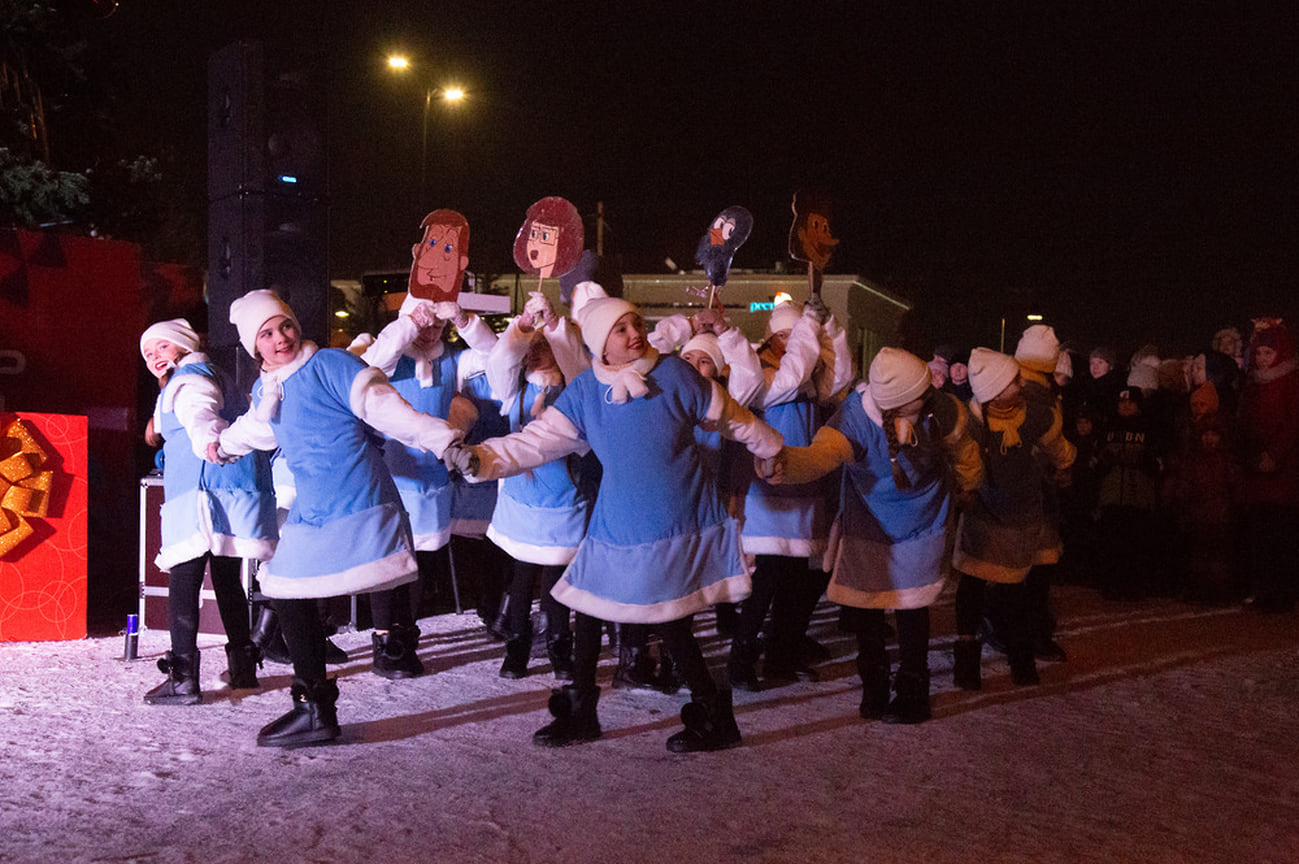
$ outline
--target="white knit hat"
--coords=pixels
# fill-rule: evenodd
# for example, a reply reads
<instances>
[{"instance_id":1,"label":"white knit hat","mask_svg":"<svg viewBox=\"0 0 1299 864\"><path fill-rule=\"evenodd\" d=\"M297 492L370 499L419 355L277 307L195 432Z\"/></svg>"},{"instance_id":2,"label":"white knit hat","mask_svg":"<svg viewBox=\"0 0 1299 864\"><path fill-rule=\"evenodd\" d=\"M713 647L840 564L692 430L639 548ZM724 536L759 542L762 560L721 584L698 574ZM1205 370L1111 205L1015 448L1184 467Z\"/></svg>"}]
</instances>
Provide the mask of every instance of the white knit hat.
<instances>
[{"instance_id":1,"label":"white knit hat","mask_svg":"<svg viewBox=\"0 0 1299 864\"><path fill-rule=\"evenodd\" d=\"M1013 357L980 346L971 352L969 364L969 382L972 388L974 401L982 404L992 401L1016 379L1020 371L1019 365Z\"/></svg>"},{"instance_id":2,"label":"white knit hat","mask_svg":"<svg viewBox=\"0 0 1299 864\"><path fill-rule=\"evenodd\" d=\"M1031 326L1025 330L1017 345L1014 357L1021 365L1030 370L1041 373L1048 374L1055 372L1060 350L1060 343L1052 327L1040 324Z\"/></svg>"},{"instance_id":3,"label":"white knit hat","mask_svg":"<svg viewBox=\"0 0 1299 864\"><path fill-rule=\"evenodd\" d=\"M285 316L301 329L297 319L291 308L272 290L264 289L257 289L249 292L231 302L229 320L236 325L241 343L250 355L256 357L256 336L263 324L272 318L279 316Z\"/></svg>"},{"instance_id":4,"label":"white knit hat","mask_svg":"<svg viewBox=\"0 0 1299 864\"><path fill-rule=\"evenodd\" d=\"M199 337L187 320L182 317L170 320L157 322L149 326L142 334L140 338L140 351L143 356L147 343L157 340L166 340L189 353L199 351Z\"/></svg>"},{"instance_id":5,"label":"white knit hat","mask_svg":"<svg viewBox=\"0 0 1299 864\"><path fill-rule=\"evenodd\" d=\"M803 312L802 304L787 301L776 304L769 318L766 328L766 335L770 336L775 333L792 329L802 316Z\"/></svg>"},{"instance_id":6,"label":"white knit hat","mask_svg":"<svg viewBox=\"0 0 1299 864\"><path fill-rule=\"evenodd\" d=\"M600 360L610 331L616 322L624 315L638 311L636 306L621 298L604 297L589 300L581 309L581 315L577 320L584 342L596 360Z\"/></svg>"},{"instance_id":7,"label":"white knit hat","mask_svg":"<svg viewBox=\"0 0 1299 864\"><path fill-rule=\"evenodd\" d=\"M877 405L885 411L902 406L924 395L931 385L931 372L928 365L918 357L902 349L885 347L876 355L869 367L868 384L871 395Z\"/></svg>"},{"instance_id":8,"label":"white knit hat","mask_svg":"<svg viewBox=\"0 0 1299 864\"><path fill-rule=\"evenodd\" d=\"M573 289L570 302L571 313L574 320L579 320L586 305L593 300L606 298L608 295L603 286L596 282L587 280L577 283Z\"/></svg>"},{"instance_id":9,"label":"white knit hat","mask_svg":"<svg viewBox=\"0 0 1299 864\"><path fill-rule=\"evenodd\" d=\"M682 356L691 351L700 351L706 354L712 360L717 371L720 375L726 365L718 338L713 333L700 333L691 338L679 351Z\"/></svg>"}]
</instances>

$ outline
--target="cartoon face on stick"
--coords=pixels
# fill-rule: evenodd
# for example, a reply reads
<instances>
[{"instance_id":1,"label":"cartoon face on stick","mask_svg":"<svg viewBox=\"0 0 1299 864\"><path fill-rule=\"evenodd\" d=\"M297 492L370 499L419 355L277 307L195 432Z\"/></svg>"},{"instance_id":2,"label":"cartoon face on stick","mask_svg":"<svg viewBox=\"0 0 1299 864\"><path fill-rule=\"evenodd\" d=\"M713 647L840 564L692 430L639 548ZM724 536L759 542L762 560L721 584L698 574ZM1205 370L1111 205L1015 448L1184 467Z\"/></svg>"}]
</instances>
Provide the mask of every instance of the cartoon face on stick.
<instances>
[{"instance_id":1,"label":"cartoon face on stick","mask_svg":"<svg viewBox=\"0 0 1299 864\"><path fill-rule=\"evenodd\" d=\"M427 214L421 224L423 235L421 241L412 247L413 261L407 286L412 297L435 302L454 301L460 292L468 260L469 226L464 216L454 210L440 209Z\"/></svg>"},{"instance_id":2,"label":"cartoon face on stick","mask_svg":"<svg viewBox=\"0 0 1299 864\"><path fill-rule=\"evenodd\" d=\"M789 237L789 253L792 260L805 261L817 270L824 271L839 240L831 235L829 202L822 197L801 191L795 194L792 204L794 218Z\"/></svg>"},{"instance_id":3,"label":"cartoon face on stick","mask_svg":"<svg viewBox=\"0 0 1299 864\"><path fill-rule=\"evenodd\" d=\"M731 206L720 212L710 224L708 230L700 240L696 252L696 262L702 266L707 274L711 285L718 287L725 285L733 257L738 248L748 239L753 227L753 215L743 206Z\"/></svg>"},{"instance_id":4,"label":"cartoon face on stick","mask_svg":"<svg viewBox=\"0 0 1299 864\"><path fill-rule=\"evenodd\" d=\"M563 275L572 269L577 263L582 251L584 236L581 218L573 205L563 197L552 196L538 200L528 208L525 220L516 237L514 247L514 261L524 272L544 278Z\"/></svg>"}]
</instances>

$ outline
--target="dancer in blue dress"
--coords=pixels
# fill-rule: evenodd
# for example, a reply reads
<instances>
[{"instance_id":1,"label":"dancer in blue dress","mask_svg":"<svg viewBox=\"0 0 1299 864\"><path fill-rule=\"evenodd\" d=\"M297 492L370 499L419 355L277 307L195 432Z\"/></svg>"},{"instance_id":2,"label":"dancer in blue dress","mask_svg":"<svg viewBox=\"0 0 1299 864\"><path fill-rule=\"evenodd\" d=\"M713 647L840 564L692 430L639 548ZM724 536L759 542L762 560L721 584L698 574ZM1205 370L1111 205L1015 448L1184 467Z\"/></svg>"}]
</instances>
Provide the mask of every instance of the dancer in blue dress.
<instances>
[{"instance_id":1,"label":"dancer in blue dress","mask_svg":"<svg viewBox=\"0 0 1299 864\"><path fill-rule=\"evenodd\" d=\"M461 472L484 480L514 475L569 453L595 452L604 471L586 538L553 591L555 598L577 612L574 683L552 693L550 708L556 719L533 735L536 744L554 746L598 739L596 670L602 621L655 624L691 690L692 700L682 711L684 730L668 738L667 747L674 752L720 749L740 744L728 689L717 688L692 632L692 615L718 602L736 602L747 596L751 582L740 550L738 525L727 512L714 475L708 469L694 435L695 426L712 425L762 458L779 453L781 436L677 357L662 356L648 344L642 317L634 305L617 297L588 301L579 318L583 339L593 355L593 368L576 376L556 401L522 431L469 448L451 448L446 458Z\"/></svg>"},{"instance_id":2,"label":"dancer in blue dress","mask_svg":"<svg viewBox=\"0 0 1299 864\"><path fill-rule=\"evenodd\" d=\"M161 509L161 547L154 563L169 575L168 606L171 648L158 665L169 677L143 697L150 704L199 704L202 698L199 676L200 653L197 647L201 585L208 569L227 636L228 678L232 689L258 688L256 670L260 656L250 637L248 602L240 579L241 559L266 560L274 553L277 531L269 461L266 453L254 453L227 466L206 462L207 447L246 406L230 378L199 351L199 338L185 318L154 323L141 335L140 348L148 369L162 384L151 426L163 440L165 502Z\"/></svg>"},{"instance_id":3,"label":"dancer in blue dress","mask_svg":"<svg viewBox=\"0 0 1299 864\"><path fill-rule=\"evenodd\" d=\"M591 507L582 472L592 470L592 458L569 455L500 481L496 507L486 535L513 559L506 618L509 636L500 676L514 679L525 677L532 644L531 602L536 584L541 583L541 608L545 618L545 641L555 678L571 682L573 674L570 610L550 594L585 535ZM572 375L591 366L578 334L567 319L556 315L548 300L539 292L533 292L522 314L512 321L488 358L487 374L509 420L511 431L518 432L542 414L561 394L568 380L564 368Z\"/></svg>"},{"instance_id":4,"label":"dancer in blue dress","mask_svg":"<svg viewBox=\"0 0 1299 864\"><path fill-rule=\"evenodd\" d=\"M258 745L293 746L329 741L340 734L336 713L337 683L325 675L324 638L313 598L343 594L380 592L406 585L418 576L409 522L385 463L375 430L408 445L438 453L464 435L442 420L414 411L377 368L368 367L355 355L340 349L321 349L302 339L294 312L271 290L255 290L233 301L229 312L245 349L261 362L262 374L253 389L254 408L236 420L208 450L212 460L281 447L298 491L275 553L258 576L264 594L274 599L294 666L293 709L260 730ZM376 607L375 631L413 654L418 633L411 618L408 596L397 596ZM380 620L380 608L391 610L391 621Z\"/></svg>"},{"instance_id":5,"label":"dancer in blue dress","mask_svg":"<svg viewBox=\"0 0 1299 864\"><path fill-rule=\"evenodd\" d=\"M944 587L955 494L972 495L982 478L978 447L968 433L966 410L954 396L932 389L930 370L922 359L900 349L883 348L871 364L868 384L859 385L808 447L786 447L775 462L784 469L771 483L803 483L843 468L839 512L826 558L833 572L828 599L841 605L841 626L858 637L857 669L863 684L860 716L895 723L918 723L930 718L928 662L929 608ZM885 610L894 609L901 657L894 685L897 697L889 701L890 665L885 646Z\"/></svg>"}]
</instances>

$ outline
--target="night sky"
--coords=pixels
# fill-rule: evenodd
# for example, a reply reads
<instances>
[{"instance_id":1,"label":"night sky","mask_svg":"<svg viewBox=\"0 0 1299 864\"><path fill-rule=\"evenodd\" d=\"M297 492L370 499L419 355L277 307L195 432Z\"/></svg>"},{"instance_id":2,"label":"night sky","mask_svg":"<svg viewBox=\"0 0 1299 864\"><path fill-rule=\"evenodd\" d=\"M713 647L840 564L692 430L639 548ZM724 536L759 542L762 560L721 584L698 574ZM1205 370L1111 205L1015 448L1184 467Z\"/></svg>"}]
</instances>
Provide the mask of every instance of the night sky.
<instances>
[{"instance_id":1,"label":"night sky","mask_svg":"<svg viewBox=\"0 0 1299 864\"><path fill-rule=\"evenodd\" d=\"M1001 315L1039 310L1076 344L1157 337L1178 350L1200 347L1218 325L1295 309L1297 73L1299 13L1281 3L1247 13L1234 4L975 2L939 4L665 4L328 2L315 4L122 1L118 12L98 25L97 48L115 62L108 72L125 136L142 151L168 150L193 173L178 179L203 224L207 54L236 38L263 38L269 50L309 49L328 97L332 275L353 278L365 270L407 266L421 215L440 206L459 209L472 223L471 268L485 274L514 272L510 246L528 204L545 195L564 195L591 219L601 201L609 224L608 251L621 254L626 272L666 272L665 257L690 267L695 243L713 214L733 203L750 208L757 225L733 266L766 269L783 259L794 190L822 188L835 203L834 230L842 241L829 270L857 274L908 297L917 305L906 335L917 350L942 340L994 344ZM452 111L436 104L429 123L428 194L419 198L423 86L455 79L470 96ZM417 69L399 79L383 63L394 49L408 53Z\"/></svg>"}]
</instances>

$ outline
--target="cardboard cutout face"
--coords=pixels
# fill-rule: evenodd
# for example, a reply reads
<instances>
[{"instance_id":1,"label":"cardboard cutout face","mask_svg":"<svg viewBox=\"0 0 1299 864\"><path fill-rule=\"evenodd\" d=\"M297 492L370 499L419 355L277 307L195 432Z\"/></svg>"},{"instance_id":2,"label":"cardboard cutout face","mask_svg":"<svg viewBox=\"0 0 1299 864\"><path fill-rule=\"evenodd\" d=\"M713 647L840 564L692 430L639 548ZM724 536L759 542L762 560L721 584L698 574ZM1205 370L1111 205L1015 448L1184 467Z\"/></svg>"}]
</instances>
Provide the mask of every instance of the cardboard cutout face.
<instances>
[{"instance_id":1,"label":"cardboard cutout face","mask_svg":"<svg viewBox=\"0 0 1299 864\"><path fill-rule=\"evenodd\" d=\"M696 252L696 262L702 266L708 276L711 286L720 287L726 283L734 254L750 235L753 225L753 215L743 206L731 206L720 212L710 224L708 230L700 240Z\"/></svg>"},{"instance_id":2,"label":"cardboard cutout face","mask_svg":"<svg viewBox=\"0 0 1299 864\"><path fill-rule=\"evenodd\" d=\"M469 226L464 216L455 211L441 209L429 213L422 222L423 236L421 241L412 247L412 263L408 285L409 294L419 299L436 302L456 300L462 287L464 271L468 263Z\"/></svg>"},{"instance_id":3,"label":"cardboard cutout face","mask_svg":"<svg viewBox=\"0 0 1299 864\"><path fill-rule=\"evenodd\" d=\"M514 261L524 272L545 278L564 275L577 264L583 248L584 236L581 218L574 206L562 197L552 196L538 200L528 208L525 220L516 236L514 247Z\"/></svg>"},{"instance_id":4,"label":"cardboard cutout face","mask_svg":"<svg viewBox=\"0 0 1299 864\"><path fill-rule=\"evenodd\" d=\"M823 271L828 263L834 248L840 241L831 235L829 202L819 196L806 193L796 193L792 203L794 218L789 237L789 255L794 260L807 262L817 270Z\"/></svg>"}]
</instances>

